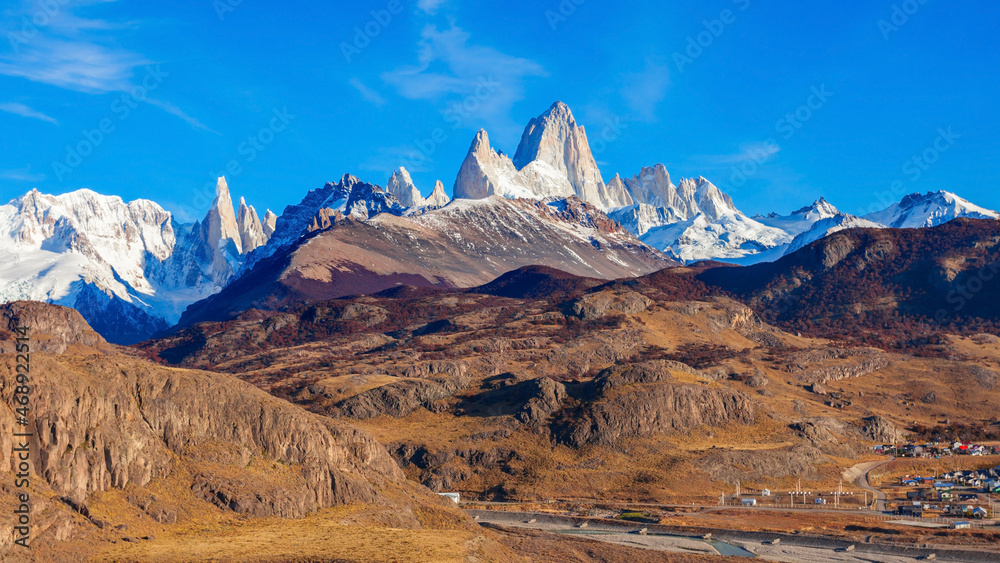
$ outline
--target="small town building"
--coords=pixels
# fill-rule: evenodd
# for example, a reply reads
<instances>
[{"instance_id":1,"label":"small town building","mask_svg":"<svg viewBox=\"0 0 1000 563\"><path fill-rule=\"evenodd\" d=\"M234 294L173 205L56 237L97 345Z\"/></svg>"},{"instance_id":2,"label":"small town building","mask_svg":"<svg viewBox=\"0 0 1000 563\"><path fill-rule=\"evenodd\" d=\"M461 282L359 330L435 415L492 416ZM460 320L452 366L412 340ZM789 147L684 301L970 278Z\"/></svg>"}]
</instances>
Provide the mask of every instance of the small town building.
<instances>
[{"instance_id":1,"label":"small town building","mask_svg":"<svg viewBox=\"0 0 1000 563\"><path fill-rule=\"evenodd\" d=\"M971 522L967 521L957 521L952 524L952 528L955 529L966 529L971 528Z\"/></svg>"},{"instance_id":2,"label":"small town building","mask_svg":"<svg viewBox=\"0 0 1000 563\"><path fill-rule=\"evenodd\" d=\"M920 506L904 505L898 507L897 511L901 516L922 517L923 515L923 508Z\"/></svg>"},{"instance_id":3,"label":"small town building","mask_svg":"<svg viewBox=\"0 0 1000 563\"><path fill-rule=\"evenodd\" d=\"M771 491L768 489L763 489L761 492L761 496L763 497L767 497L771 496Z\"/></svg>"},{"instance_id":4,"label":"small town building","mask_svg":"<svg viewBox=\"0 0 1000 563\"><path fill-rule=\"evenodd\" d=\"M820 497L815 499L814 498L814 503L818 505L823 505L827 504L827 502L825 498Z\"/></svg>"},{"instance_id":5,"label":"small town building","mask_svg":"<svg viewBox=\"0 0 1000 563\"><path fill-rule=\"evenodd\" d=\"M741 503L744 506L756 506L758 501L754 498L742 498Z\"/></svg>"},{"instance_id":6,"label":"small town building","mask_svg":"<svg viewBox=\"0 0 1000 563\"><path fill-rule=\"evenodd\" d=\"M976 507L971 511L970 516L977 519L983 519L988 517L988 511L981 507Z\"/></svg>"}]
</instances>

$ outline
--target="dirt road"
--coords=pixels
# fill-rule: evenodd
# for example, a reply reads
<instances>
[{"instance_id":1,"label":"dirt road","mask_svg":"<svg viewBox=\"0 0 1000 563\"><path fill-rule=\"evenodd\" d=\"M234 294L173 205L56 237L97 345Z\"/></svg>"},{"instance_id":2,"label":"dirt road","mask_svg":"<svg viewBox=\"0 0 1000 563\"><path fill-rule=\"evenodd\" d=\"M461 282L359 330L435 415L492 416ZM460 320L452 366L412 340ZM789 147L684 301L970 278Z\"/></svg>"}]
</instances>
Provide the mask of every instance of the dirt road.
<instances>
[{"instance_id":1,"label":"dirt road","mask_svg":"<svg viewBox=\"0 0 1000 563\"><path fill-rule=\"evenodd\" d=\"M886 460L870 462L859 464L851 468L848 472L856 472L858 476L856 480L857 485L866 490L875 494L875 512L884 512L887 510L886 505L886 494L880 490L872 486L869 481L869 476L872 471L893 461L895 457Z\"/></svg>"}]
</instances>

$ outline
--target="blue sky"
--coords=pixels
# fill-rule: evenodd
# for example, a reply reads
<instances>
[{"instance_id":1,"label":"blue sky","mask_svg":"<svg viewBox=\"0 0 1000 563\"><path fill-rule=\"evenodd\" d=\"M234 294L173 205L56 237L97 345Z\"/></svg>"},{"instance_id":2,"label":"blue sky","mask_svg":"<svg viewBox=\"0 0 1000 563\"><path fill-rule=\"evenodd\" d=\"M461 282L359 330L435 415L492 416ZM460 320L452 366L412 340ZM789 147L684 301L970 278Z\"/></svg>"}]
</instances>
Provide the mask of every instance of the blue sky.
<instances>
[{"instance_id":1,"label":"blue sky","mask_svg":"<svg viewBox=\"0 0 1000 563\"><path fill-rule=\"evenodd\" d=\"M598 0L562 0L496 3L449 0L329 2L238 0L181 0L168 3L116 0L7 1L0 17L0 199L7 201L35 187L50 194L86 188L126 198L153 198L185 220L199 218L208 206L214 176L225 171L235 197L243 196L261 212L299 201L306 191L349 172L383 186L391 170L404 163L425 195L439 178L449 191L476 130L486 128L496 149L513 154L525 123L557 100L565 101L586 128L606 180L662 161L675 177L703 175L730 193L745 212L788 212L823 196L849 213L871 210L906 193L946 189L987 207L1000 208L995 180L1000 174L1000 89L997 9L970 2L845 0L833 6L757 0L615 3Z\"/></svg>"}]
</instances>

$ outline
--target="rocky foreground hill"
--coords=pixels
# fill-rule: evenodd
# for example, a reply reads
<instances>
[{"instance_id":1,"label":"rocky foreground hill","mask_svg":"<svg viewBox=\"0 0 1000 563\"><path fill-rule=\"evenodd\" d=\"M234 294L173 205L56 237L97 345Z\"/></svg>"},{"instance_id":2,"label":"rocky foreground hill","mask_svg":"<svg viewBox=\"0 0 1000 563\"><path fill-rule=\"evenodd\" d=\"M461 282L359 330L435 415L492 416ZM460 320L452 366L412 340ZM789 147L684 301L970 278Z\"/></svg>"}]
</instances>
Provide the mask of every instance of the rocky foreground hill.
<instances>
[{"instance_id":1,"label":"rocky foreground hill","mask_svg":"<svg viewBox=\"0 0 1000 563\"><path fill-rule=\"evenodd\" d=\"M408 482L385 448L368 433L342 421L312 414L228 375L156 366L102 341L75 311L52 305L18 302L4 306L4 330L0 331L0 386L5 405L0 411L0 494L5 532L0 538L0 558L8 560L20 554L11 534L15 493L12 451L15 427L12 397L15 373L12 333L5 328L11 316L30 328L31 418L33 476L30 491L33 501L32 556L41 557L51 548L53 557L74 541L83 549L98 549L103 542L116 542L141 530L195 522L201 505L247 517L301 518L327 507L363 504L391 511L403 527L421 527L414 510L449 511L435 496Z\"/></svg>"}]
</instances>

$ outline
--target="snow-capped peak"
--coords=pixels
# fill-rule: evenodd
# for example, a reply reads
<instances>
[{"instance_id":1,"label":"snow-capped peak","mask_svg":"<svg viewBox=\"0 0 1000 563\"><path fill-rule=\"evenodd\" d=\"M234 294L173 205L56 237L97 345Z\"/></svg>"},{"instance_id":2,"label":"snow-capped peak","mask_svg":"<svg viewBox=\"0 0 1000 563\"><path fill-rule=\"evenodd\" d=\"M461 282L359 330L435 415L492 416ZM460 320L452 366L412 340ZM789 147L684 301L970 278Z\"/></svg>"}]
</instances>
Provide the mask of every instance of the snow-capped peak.
<instances>
[{"instance_id":1,"label":"snow-capped peak","mask_svg":"<svg viewBox=\"0 0 1000 563\"><path fill-rule=\"evenodd\" d=\"M999 213L976 205L950 192L943 191L929 192L925 194L911 194L903 197L901 201L884 210L864 216L865 219L894 228L911 228L932 227L962 217L980 219L1000 219Z\"/></svg>"},{"instance_id":2,"label":"snow-capped peak","mask_svg":"<svg viewBox=\"0 0 1000 563\"><path fill-rule=\"evenodd\" d=\"M118 196L105 196L86 189L53 197L34 190L0 208L0 259L6 266L0 274L0 301L26 299L52 302L78 308L85 318L108 338L116 342L131 342L168 327L187 305L218 290L238 266L223 260L222 271L216 271L213 250L235 250L243 244L225 180L217 183L217 197L205 220L195 226L175 223L170 213L151 201L139 199L126 203ZM243 223L252 225L253 209L241 201Z\"/></svg>"},{"instance_id":3,"label":"snow-capped peak","mask_svg":"<svg viewBox=\"0 0 1000 563\"><path fill-rule=\"evenodd\" d=\"M511 198L521 198L540 199L552 196L566 197L575 193L573 188L566 176L547 163L541 161L535 162L521 170L517 169L510 158L494 149L490 144L489 135L482 129L476 134L456 179L453 192L456 199L480 199L495 195Z\"/></svg>"},{"instance_id":4,"label":"snow-capped peak","mask_svg":"<svg viewBox=\"0 0 1000 563\"><path fill-rule=\"evenodd\" d=\"M394 171L388 180L386 190L396 198L400 204L406 207L419 207L425 205L425 200L414 184L410 175L406 168L402 166Z\"/></svg>"},{"instance_id":5,"label":"snow-capped peak","mask_svg":"<svg viewBox=\"0 0 1000 563\"><path fill-rule=\"evenodd\" d=\"M568 180L577 196L602 208L619 207L624 202L608 200L603 180L591 151L584 127L578 125L569 107L558 100L543 114L530 120L524 131L512 162L518 170L523 172L532 167L544 164Z\"/></svg>"},{"instance_id":6,"label":"snow-capped peak","mask_svg":"<svg viewBox=\"0 0 1000 563\"><path fill-rule=\"evenodd\" d=\"M786 216L775 213L771 213L766 216L755 216L754 219L766 225L784 230L794 237L807 232L819 221L838 216L841 212L822 197L811 205L799 209Z\"/></svg>"},{"instance_id":7,"label":"snow-capped peak","mask_svg":"<svg viewBox=\"0 0 1000 563\"><path fill-rule=\"evenodd\" d=\"M817 220L812 225L810 229L799 234L784 250L782 255L790 254L816 241L843 230L854 228L884 228L884 225L851 215L838 212L834 215Z\"/></svg>"},{"instance_id":8,"label":"snow-capped peak","mask_svg":"<svg viewBox=\"0 0 1000 563\"><path fill-rule=\"evenodd\" d=\"M807 216L817 216L823 218L829 218L838 215L840 212L835 206L831 204L823 197L822 197L811 205L794 212L796 214Z\"/></svg>"},{"instance_id":9,"label":"snow-capped peak","mask_svg":"<svg viewBox=\"0 0 1000 563\"><path fill-rule=\"evenodd\" d=\"M425 201L425 205L429 207L433 207L437 208L446 206L450 202L450 198L446 193L442 182L439 179L435 184L434 188L430 196Z\"/></svg>"}]
</instances>

